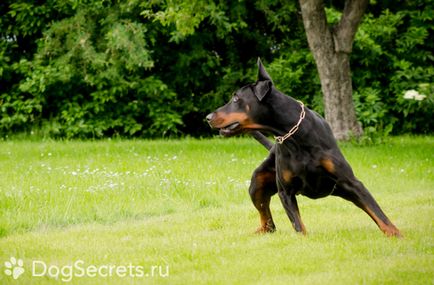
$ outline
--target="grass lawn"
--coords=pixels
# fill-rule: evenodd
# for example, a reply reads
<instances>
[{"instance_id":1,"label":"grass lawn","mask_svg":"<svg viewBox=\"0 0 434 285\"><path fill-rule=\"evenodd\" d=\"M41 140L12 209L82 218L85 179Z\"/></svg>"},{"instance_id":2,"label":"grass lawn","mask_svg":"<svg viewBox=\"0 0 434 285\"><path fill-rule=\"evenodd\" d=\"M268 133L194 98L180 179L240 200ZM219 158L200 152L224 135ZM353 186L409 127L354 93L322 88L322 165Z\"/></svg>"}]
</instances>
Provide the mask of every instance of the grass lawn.
<instances>
[{"instance_id":1,"label":"grass lawn","mask_svg":"<svg viewBox=\"0 0 434 285\"><path fill-rule=\"evenodd\" d=\"M259 217L247 193L251 173L266 156L266 150L251 138L228 139L157 141L127 141L119 140L90 142L70 141L0 141L0 284L164 284L434 284L434 137L394 137L385 144L373 146L342 145L342 150L356 173L405 237L401 239L385 237L367 215L349 202L333 197L315 200L298 196L301 215L309 234L304 237L294 232L277 196L273 197L272 210L277 228L275 234L258 235L253 233L259 225ZM15 268L17 280L5 273L12 273ZM23 274L19 262L10 258L22 259Z\"/></svg>"}]
</instances>

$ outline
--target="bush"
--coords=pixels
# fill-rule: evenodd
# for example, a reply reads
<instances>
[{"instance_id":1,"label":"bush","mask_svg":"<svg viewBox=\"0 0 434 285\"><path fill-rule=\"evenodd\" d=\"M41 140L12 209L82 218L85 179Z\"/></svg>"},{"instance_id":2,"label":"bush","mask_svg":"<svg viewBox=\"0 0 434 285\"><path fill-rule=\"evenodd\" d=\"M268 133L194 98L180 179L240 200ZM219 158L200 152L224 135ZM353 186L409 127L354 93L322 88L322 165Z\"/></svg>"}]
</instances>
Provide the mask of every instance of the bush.
<instances>
[{"instance_id":1,"label":"bush","mask_svg":"<svg viewBox=\"0 0 434 285\"><path fill-rule=\"evenodd\" d=\"M20 93L14 94L2 94L2 120L0 121L3 131L10 131L15 126L32 125L37 128L49 128L41 131L49 136L64 137L98 137L116 135L128 136L139 135L151 137L175 134L182 123L181 118L182 114L172 102L176 101L177 94L158 78L146 74L154 65L147 42L153 40L145 37L148 31L144 25L130 20L128 13L123 6L106 7L95 1L93 6L89 5L78 8L75 15L54 23L43 35L38 44L38 50L32 63L23 59L18 65L26 79L21 81L18 86Z\"/></svg>"},{"instance_id":2,"label":"bush","mask_svg":"<svg viewBox=\"0 0 434 285\"><path fill-rule=\"evenodd\" d=\"M431 118L434 110L433 99L432 78L434 78L434 72L432 52L434 45L430 39L433 37L433 1L416 3L407 3L407 10L395 11L387 9L383 11L377 16L372 13L367 14L357 33L352 57L354 92L358 116L362 123L368 136L377 135L386 135L392 131L396 134L408 132L419 133L427 133L432 132L434 128ZM403 94L412 89L427 96L421 100L405 99Z\"/></svg>"},{"instance_id":3,"label":"bush","mask_svg":"<svg viewBox=\"0 0 434 285\"><path fill-rule=\"evenodd\" d=\"M32 2L5 0L0 7L0 135L21 132L34 132L53 137L78 138L113 136L138 137L154 137L187 135L200 136L213 134L203 120L206 114L225 102L238 87L256 80L255 62L258 56L262 58L279 89L285 93L303 101L319 113L323 113L321 88L313 58L308 48L301 17L296 2L279 0L231 1L64 1ZM379 1L371 3L357 34L351 59L354 95L357 114L369 139L381 138L390 133L398 134L406 132L423 133L432 132L434 60L433 23L434 1L415 0L397 4L389 1ZM339 7L333 7L327 2L327 16L332 26L340 17ZM410 90L426 95L423 100L405 99L404 95Z\"/></svg>"}]
</instances>

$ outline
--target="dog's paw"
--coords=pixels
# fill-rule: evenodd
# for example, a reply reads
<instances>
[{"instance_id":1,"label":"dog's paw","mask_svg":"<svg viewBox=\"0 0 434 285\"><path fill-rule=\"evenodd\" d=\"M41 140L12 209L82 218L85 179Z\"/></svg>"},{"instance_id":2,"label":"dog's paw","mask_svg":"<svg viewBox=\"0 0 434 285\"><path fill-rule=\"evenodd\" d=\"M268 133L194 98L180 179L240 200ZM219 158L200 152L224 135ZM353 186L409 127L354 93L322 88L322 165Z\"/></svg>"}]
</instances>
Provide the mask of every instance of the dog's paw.
<instances>
[{"instance_id":1,"label":"dog's paw","mask_svg":"<svg viewBox=\"0 0 434 285\"><path fill-rule=\"evenodd\" d=\"M261 234L272 233L276 231L276 228L275 227L265 226L261 226L254 232L257 234Z\"/></svg>"},{"instance_id":2,"label":"dog's paw","mask_svg":"<svg viewBox=\"0 0 434 285\"><path fill-rule=\"evenodd\" d=\"M403 236L398 229L394 226L390 226L385 230L383 230L387 237L390 237L403 238Z\"/></svg>"}]
</instances>

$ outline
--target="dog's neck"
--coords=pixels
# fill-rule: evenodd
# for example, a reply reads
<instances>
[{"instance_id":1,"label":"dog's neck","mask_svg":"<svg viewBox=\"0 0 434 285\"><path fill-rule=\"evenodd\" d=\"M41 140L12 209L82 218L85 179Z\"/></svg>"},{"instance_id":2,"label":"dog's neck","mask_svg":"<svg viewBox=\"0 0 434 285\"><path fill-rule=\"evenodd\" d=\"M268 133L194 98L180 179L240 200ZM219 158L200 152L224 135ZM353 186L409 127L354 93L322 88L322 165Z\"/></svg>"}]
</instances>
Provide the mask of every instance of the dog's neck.
<instances>
[{"instance_id":1,"label":"dog's neck","mask_svg":"<svg viewBox=\"0 0 434 285\"><path fill-rule=\"evenodd\" d=\"M276 101L269 105L273 106L272 114L274 122L272 128L270 125L270 131L276 136L282 136L286 134L300 121L300 117L302 112L302 108L300 102L288 96L273 88L270 99ZM294 135L295 137L302 127L303 122L301 122L299 129Z\"/></svg>"}]
</instances>

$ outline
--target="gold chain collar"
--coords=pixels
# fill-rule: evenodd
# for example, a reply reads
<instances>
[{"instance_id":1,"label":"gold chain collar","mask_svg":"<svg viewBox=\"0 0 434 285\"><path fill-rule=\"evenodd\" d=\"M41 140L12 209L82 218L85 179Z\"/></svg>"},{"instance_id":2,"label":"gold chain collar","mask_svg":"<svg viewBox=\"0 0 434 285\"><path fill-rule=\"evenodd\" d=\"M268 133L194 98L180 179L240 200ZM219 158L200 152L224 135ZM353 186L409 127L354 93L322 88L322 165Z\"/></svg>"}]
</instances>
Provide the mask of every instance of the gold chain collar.
<instances>
[{"instance_id":1,"label":"gold chain collar","mask_svg":"<svg viewBox=\"0 0 434 285\"><path fill-rule=\"evenodd\" d=\"M288 133L287 133L283 136L275 136L276 142L280 144L283 144L283 142L297 132L301 123L305 117L305 111L303 102L297 100L299 103L301 107L301 111L299 120L296 125L291 128Z\"/></svg>"}]
</instances>

